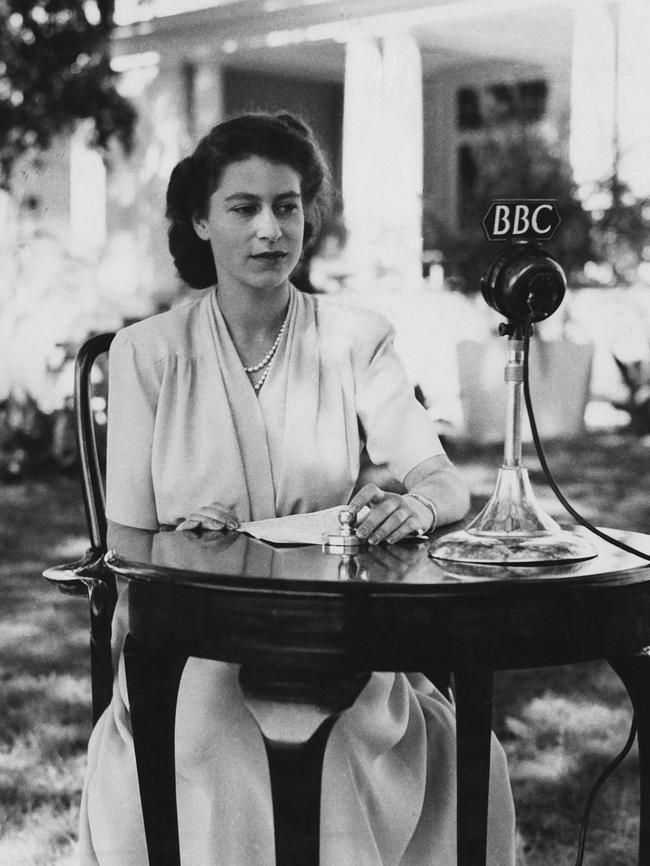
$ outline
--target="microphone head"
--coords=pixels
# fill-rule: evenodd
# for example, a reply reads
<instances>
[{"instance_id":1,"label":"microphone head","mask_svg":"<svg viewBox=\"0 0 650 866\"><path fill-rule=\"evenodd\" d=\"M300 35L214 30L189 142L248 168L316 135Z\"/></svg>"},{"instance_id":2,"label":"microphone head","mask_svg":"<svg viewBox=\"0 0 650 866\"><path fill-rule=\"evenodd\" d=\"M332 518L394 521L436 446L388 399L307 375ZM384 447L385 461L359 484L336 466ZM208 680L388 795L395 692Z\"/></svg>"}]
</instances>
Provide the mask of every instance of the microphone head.
<instances>
[{"instance_id":1,"label":"microphone head","mask_svg":"<svg viewBox=\"0 0 650 866\"><path fill-rule=\"evenodd\" d=\"M555 258L537 243L516 241L509 244L499 251L481 281L482 294L488 305L502 314L513 324L538 322L547 318L559 308L566 292L566 278L563 270Z\"/></svg>"}]
</instances>

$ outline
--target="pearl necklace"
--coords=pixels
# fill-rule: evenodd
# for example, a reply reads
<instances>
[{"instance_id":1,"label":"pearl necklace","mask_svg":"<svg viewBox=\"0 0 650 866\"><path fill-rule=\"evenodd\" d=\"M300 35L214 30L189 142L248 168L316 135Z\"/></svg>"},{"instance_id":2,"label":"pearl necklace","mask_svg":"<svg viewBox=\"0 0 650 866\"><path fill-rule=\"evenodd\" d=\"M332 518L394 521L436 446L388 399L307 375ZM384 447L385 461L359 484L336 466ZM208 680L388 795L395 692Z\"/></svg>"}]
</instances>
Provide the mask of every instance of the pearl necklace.
<instances>
[{"instance_id":1,"label":"pearl necklace","mask_svg":"<svg viewBox=\"0 0 650 866\"><path fill-rule=\"evenodd\" d=\"M271 348L260 362L250 366L245 366L244 369L246 373L253 373L258 371L265 367L269 364L276 352L281 338L286 326L288 316L288 312Z\"/></svg>"},{"instance_id":2,"label":"pearl necklace","mask_svg":"<svg viewBox=\"0 0 650 866\"><path fill-rule=\"evenodd\" d=\"M257 382L253 384L254 390L256 394L260 391L271 369L271 363L276 353L282 336L285 330L289 314L287 310L287 314L281 327L271 348L264 358L259 363L249 366L244 367L245 373L251 374L262 370L262 374Z\"/></svg>"},{"instance_id":3,"label":"pearl necklace","mask_svg":"<svg viewBox=\"0 0 650 866\"><path fill-rule=\"evenodd\" d=\"M259 392L266 379L271 368L270 362L269 364L264 370L261 375L259 380L253 384L254 390L256 394Z\"/></svg>"}]
</instances>

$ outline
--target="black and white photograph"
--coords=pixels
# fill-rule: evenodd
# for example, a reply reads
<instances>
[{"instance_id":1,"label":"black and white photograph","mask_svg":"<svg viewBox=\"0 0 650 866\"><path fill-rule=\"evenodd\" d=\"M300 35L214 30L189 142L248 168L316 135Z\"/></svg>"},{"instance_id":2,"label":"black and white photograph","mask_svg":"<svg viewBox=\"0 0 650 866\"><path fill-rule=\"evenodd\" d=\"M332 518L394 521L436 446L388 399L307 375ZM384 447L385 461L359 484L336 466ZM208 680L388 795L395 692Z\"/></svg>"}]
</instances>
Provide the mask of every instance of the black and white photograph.
<instances>
[{"instance_id":1,"label":"black and white photograph","mask_svg":"<svg viewBox=\"0 0 650 866\"><path fill-rule=\"evenodd\" d=\"M0 866L645 866L650 858L650 0L0 0Z\"/></svg>"}]
</instances>

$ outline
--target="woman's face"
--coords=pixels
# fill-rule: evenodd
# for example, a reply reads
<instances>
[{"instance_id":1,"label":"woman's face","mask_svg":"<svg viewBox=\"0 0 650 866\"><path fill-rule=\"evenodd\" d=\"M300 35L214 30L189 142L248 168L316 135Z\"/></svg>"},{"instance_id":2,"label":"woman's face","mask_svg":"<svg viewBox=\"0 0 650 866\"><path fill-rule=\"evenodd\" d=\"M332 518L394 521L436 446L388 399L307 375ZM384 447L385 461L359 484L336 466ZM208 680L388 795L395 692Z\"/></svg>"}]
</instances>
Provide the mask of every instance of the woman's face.
<instances>
[{"instance_id":1,"label":"woman's face","mask_svg":"<svg viewBox=\"0 0 650 866\"><path fill-rule=\"evenodd\" d=\"M285 286L301 255L304 229L304 215L301 194L301 179L299 173L287 165L273 163L256 156L228 165L224 172L219 186L210 198L207 217L194 220L194 227L199 237L210 242L215 261L220 291L230 288L238 289L269 290Z\"/></svg>"}]
</instances>

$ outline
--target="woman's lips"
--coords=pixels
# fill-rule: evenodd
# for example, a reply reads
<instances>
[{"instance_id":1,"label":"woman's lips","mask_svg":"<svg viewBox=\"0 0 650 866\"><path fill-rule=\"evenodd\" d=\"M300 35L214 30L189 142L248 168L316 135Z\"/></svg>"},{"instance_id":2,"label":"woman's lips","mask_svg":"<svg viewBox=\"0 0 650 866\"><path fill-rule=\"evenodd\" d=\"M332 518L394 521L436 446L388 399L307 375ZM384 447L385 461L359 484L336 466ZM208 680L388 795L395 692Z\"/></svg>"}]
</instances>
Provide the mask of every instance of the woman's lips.
<instances>
[{"instance_id":1,"label":"woman's lips","mask_svg":"<svg viewBox=\"0 0 650 866\"><path fill-rule=\"evenodd\" d=\"M287 253L282 251L275 251L271 252L267 252L251 255L251 259L257 263L266 267L275 268L284 263L284 262L287 257Z\"/></svg>"}]
</instances>

